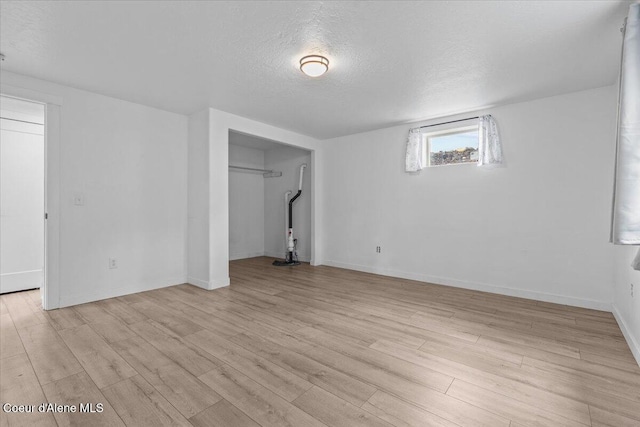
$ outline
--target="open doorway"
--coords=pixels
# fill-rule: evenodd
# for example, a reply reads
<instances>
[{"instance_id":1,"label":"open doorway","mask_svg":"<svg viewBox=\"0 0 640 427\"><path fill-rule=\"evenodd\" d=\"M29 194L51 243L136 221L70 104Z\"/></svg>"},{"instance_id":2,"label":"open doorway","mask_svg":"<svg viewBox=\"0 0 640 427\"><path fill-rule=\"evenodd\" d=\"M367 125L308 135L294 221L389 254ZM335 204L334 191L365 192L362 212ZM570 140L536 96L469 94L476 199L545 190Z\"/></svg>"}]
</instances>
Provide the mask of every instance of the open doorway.
<instances>
[{"instance_id":1,"label":"open doorway","mask_svg":"<svg viewBox=\"0 0 640 427\"><path fill-rule=\"evenodd\" d=\"M44 288L45 278L45 104L4 96L0 97L0 288L0 293L5 293Z\"/></svg>"},{"instance_id":2,"label":"open doorway","mask_svg":"<svg viewBox=\"0 0 640 427\"><path fill-rule=\"evenodd\" d=\"M293 206L293 225L296 242L295 250L297 259L301 262L309 262L312 254L311 228L312 190L312 164L311 151L267 139L229 130L229 259L234 260L263 256L275 259L284 259L287 253L287 235L288 223L285 196L288 192L295 195L298 190L301 166L306 165L303 177L301 194Z\"/></svg>"}]
</instances>

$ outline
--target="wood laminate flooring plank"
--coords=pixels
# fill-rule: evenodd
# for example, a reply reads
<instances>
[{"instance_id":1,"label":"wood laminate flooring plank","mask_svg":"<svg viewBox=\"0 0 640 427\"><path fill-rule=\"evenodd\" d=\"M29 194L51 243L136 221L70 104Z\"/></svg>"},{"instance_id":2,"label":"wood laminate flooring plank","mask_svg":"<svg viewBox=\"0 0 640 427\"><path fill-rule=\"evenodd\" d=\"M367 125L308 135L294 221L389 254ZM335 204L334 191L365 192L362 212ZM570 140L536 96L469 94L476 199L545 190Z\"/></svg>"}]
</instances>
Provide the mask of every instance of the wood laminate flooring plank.
<instances>
[{"instance_id":1,"label":"wood laminate flooring plank","mask_svg":"<svg viewBox=\"0 0 640 427\"><path fill-rule=\"evenodd\" d=\"M586 364L580 365L582 361L578 361L574 364L542 361L534 358L525 357L523 361L523 366L531 366L550 373L551 375L574 382L579 381L589 385L595 389L626 399L637 401L640 406L640 376L630 373L604 367L600 369L594 369Z\"/></svg>"},{"instance_id":2,"label":"wood laminate flooring plank","mask_svg":"<svg viewBox=\"0 0 640 427\"><path fill-rule=\"evenodd\" d=\"M127 426L147 427L170 426L192 426L189 422L156 390L140 376L136 375L103 389L102 392Z\"/></svg>"},{"instance_id":3,"label":"wood laminate flooring plank","mask_svg":"<svg viewBox=\"0 0 640 427\"><path fill-rule=\"evenodd\" d=\"M119 355L88 325L84 325L79 327L64 330L59 332L60 335L72 352L89 375L99 388L103 388L127 378L134 376L138 373Z\"/></svg>"},{"instance_id":4,"label":"wood laminate flooring plank","mask_svg":"<svg viewBox=\"0 0 640 427\"><path fill-rule=\"evenodd\" d=\"M188 314L181 316L176 315L175 313L160 306L148 299L142 302L131 304L133 308L148 318L152 319L159 323L177 335L182 337L197 332L203 328L188 320Z\"/></svg>"},{"instance_id":5,"label":"wood laminate flooring plank","mask_svg":"<svg viewBox=\"0 0 640 427\"><path fill-rule=\"evenodd\" d=\"M64 342L58 335L54 328L48 324L38 324L24 328L19 331L20 336L35 372L41 384L43 385L82 371L82 367Z\"/></svg>"},{"instance_id":6,"label":"wood laminate flooring plank","mask_svg":"<svg viewBox=\"0 0 640 427\"><path fill-rule=\"evenodd\" d=\"M606 355L595 354L583 351L581 351L580 358L582 360L603 366L633 373L634 374L640 374L640 367L633 357L620 359Z\"/></svg>"},{"instance_id":7,"label":"wood laminate flooring plank","mask_svg":"<svg viewBox=\"0 0 640 427\"><path fill-rule=\"evenodd\" d=\"M211 370L223 364L223 362L217 359L209 353L192 344L186 340L175 335L156 322L150 320L128 325L132 330L177 364L188 371L196 377Z\"/></svg>"},{"instance_id":8,"label":"wood laminate flooring plank","mask_svg":"<svg viewBox=\"0 0 640 427\"><path fill-rule=\"evenodd\" d=\"M150 384L157 390L177 409L187 418L193 416L219 401L221 397L195 377L172 360L164 355L140 337L117 342L112 344L115 350Z\"/></svg>"},{"instance_id":9,"label":"wood laminate flooring plank","mask_svg":"<svg viewBox=\"0 0 640 427\"><path fill-rule=\"evenodd\" d=\"M316 386L315 386L296 399L293 404L312 416L330 426L343 427L389 427L392 425L375 416L361 409Z\"/></svg>"},{"instance_id":10,"label":"wood laminate flooring plank","mask_svg":"<svg viewBox=\"0 0 640 427\"><path fill-rule=\"evenodd\" d=\"M34 406L29 413L6 412L0 409L0 425L9 427L18 426L57 426L52 413L42 413L38 412L38 406L46 401L44 394L25 352L23 353L0 360L0 403L6 404Z\"/></svg>"},{"instance_id":11,"label":"wood laminate flooring plank","mask_svg":"<svg viewBox=\"0 0 640 427\"><path fill-rule=\"evenodd\" d=\"M124 322L113 316L103 309L98 302L79 305L73 308L97 334L98 333L106 342L111 343L126 339L132 338L136 336L127 326Z\"/></svg>"},{"instance_id":12,"label":"wood laminate flooring plank","mask_svg":"<svg viewBox=\"0 0 640 427\"><path fill-rule=\"evenodd\" d=\"M214 389L228 401L265 427L296 427L300 426L315 427L320 427L325 425L313 417L231 367L222 367L198 377L204 382Z\"/></svg>"},{"instance_id":13,"label":"wood laminate flooring plank","mask_svg":"<svg viewBox=\"0 0 640 427\"><path fill-rule=\"evenodd\" d=\"M118 297L114 298L117 299L117 300L129 305L134 303L147 301L144 295L146 293L142 292L140 293L136 293L125 295Z\"/></svg>"},{"instance_id":14,"label":"wood laminate flooring plank","mask_svg":"<svg viewBox=\"0 0 640 427\"><path fill-rule=\"evenodd\" d=\"M42 309L42 295L41 290L42 289L38 288L37 289L29 290L24 293L29 297L30 301L31 299L32 304L37 311L43 310Z\"/></svg>"},{"instance_id":15,"label":"wood laminate flooring plank","mask_svg":"<svg viewBox=\"0 0 640 427\"><path fill-rule=\"evenodd\" d=\"M456 424L389 394L382 391L377 391L369 400L362 405L363 409L373 414L395 426L400 427L458 427L458 424Z\"/></svg>"},{"instance_id":16,"label":"wood laminate flooring plank","mask_svg":"<svg viewBox=\"0 0 640 427\"><path fill-rule=\"evenodd\" d=\"M361 341L366 341L370 344L377 339L386 339L399 342L407 346L418 348L424 343L420 330L414 329L397 322L390 324L382 318L363 313L359 314L353 310L330 304L305 298L297 298L293 296L284 300L290 303L294 301L293 309L299 309L295 317L309 326L326 329Z\"/></svg>"},{"instance_id":17,"label":"wood laminate flooring plank","mask_svg":"<svg viewBox=\"0 0 640 427\"><path fill-rule=\"evenodd\" d=\"M140 322L146 320L146 317L136 310L124 302L117 298L113 298L105 300L99 301L96 304L113 316L125 323L130 324Z\"/></svg>"},{"instance_id":18,"label":"wood laminate flooring plank","mask_svg":"<svg viewBox=\"0 0 640 427\"><path fill-rule=\"evenodd\" d=\"M342 354L351 359L373 366L393 375L434 389L444 393L453 381L453 377L425 366L419 366L414 364L387 354L375 351L368 347L363 347L356 344L352 344L345 340L334 337L322 331L317 330L313 328L304 328L298 332L297 336L315 344Z\"/></svg>"},{"instance_id":19,"label":"wood laminate flooring plank","mask_svg":"<svg viewBox=\"0 0 640 427\"><path fill-rule=\"evenodd\" d=\"M171 309L179 315L188 317L191 322L196 324L202 328L200 329L208 329L226 337L230 337L243 332L244 330L235 324L225 319L212 315L212 312L216 311L207 306L208 311L204 311L198 308L199 303L205 306L207 305L201 299L196 303L190 305L181 301L174 301L171 307Z\"/></svg>"},{"instance_id":20,"label":"wood laminate flooring plank","mask_svg":"<svg viewBox=\"0 0 640 427\"><path fill-rule=\"evenodd\" d=\"M18 292L4 295L4 301L15 326L18 330L22 328L38 324L48 323L47 319L42 310L38 310L33 304L29 297L23 292Z\"/></svg>"},{"instance_id":21,"label":"wood laminate flooring plank","mask_svg":"<svg viewBox=\"0 0 640 427\"><path fill-rule=\"evenodd\" d=\"M306 356L290 350L256 335L241 334L231 338L230 340L301 377L311 383L319 386L332 393L357 406L361 405L376 391L375 387L316 361Z\"/></svg>"},{"instance_id":22,"label":"wood laminate flooring plank","mask_svg":"<svg viewBox=\"0 0 640 427\"><path fill-rule=\"evenodd\" d=\"M224 399L209 408L189 419L192 425L196 427L260 427L260 425L226 400Z\"/></svg>"},{"instance_id":23,"label":"wood laminate flooring plank","mask_svg":"<svg viewBox=\"0 0 640 427\"><path fill-rule=\"evenodd\" d=\"M44 312L49 322L54 329L59 330L80 326L86 323L78 313L71 307L62 308L48 311Z\"/></svg>"},{"instance_id":24,"label":"wood laminate flooring plank","mask_svg":"<svg viewBox=\"0 0 640 427\"><path fill-rule=\"evenodd\" d=\"M252 304L247 301L236 301L234 298L234 301L226 301L224 305L224 309L217 305L218 310L223 310L226 312L232 312L258 323L264 324L276 329L288 332L292 332L307 324L297 321L289 316L286 320L282 316L278 316L278 312L274 309L276 305L267 303L259 304ZM252 302L260 302L255 297Z\"/></svg>"},{"instance_id":25,"label":"wood laminate flooring plank","mask_svg":"<svg viewBox=\"0 0 640 427\"><path fill-rule=\"evenodd\" d=\"M24 348L18 333L7 310L7 313L0 315L0 358L4 358L14 356L25 352Z\"/></svg>"},{"instance_id":26,"label":"wood laminate flooring plank","mask_svg":"<svg viewBox=\"0 0 640 427\"><path fill-rule=\"evenodd\" d=\"M511 352L540 359L545 360L549 357L553 357L559 353L557 353L544 347L537 347L514 342L497 337L487 336L480 336L476 344L480 346L485 346L497 350ZM572 353L570 354L565 354L565 356L580 359L579 353Z\"/></svg>"},{"instance_id":27,"label":"wood laminate flooring plank","mask_svg":"<svg viewBox=\"0 0 640 427\"><path fill-rule=\"evenodd\" d=\"M472 420L479 425L491 426L508 425L508 420L489 412L443 394L443 390L439 391L396 375L386 369L355 359L333 350L321 346L303 342L290 336L272 334L268 338L277 342L281 345L300 353L319 362L372 385L377 388L401 397L428 410L433 412L435 408L447 408L437 414L454 422L453 418L459 417L466 423ZM442 384L436 383L435 387L441 388Z\"/></svg>"},{"instance_id":28,"label":"wood laminate flooring plank","mask_svg":"<svg viewBox=\"0 0 640 427\"><path fill-rule=\"evenodd\" d=\"M209 331L201 331L187 337L189 341L199 346L204 350L226 363L290 402L298 397L314 385L287 370L245 349L239 345L229 341Z\"/></svg>"},{"instance_id":29,"label":"wood laminate flooring plank","mask_svg":"<svg viewBox=\"0 0 640 427\"><path fill-rule=\"evenodd\" d=\"M84 371L42 386L48 402L53 403L75 405L77 412L62 412L53 414L57 422L60 427L67 426L124 426L124 424L113 408L96 386L88 375ZM80 412L80 404L91 404L93 409L97 411L97 404L102 404L102 412Z\"/></svg>"},{"instance_id":30,"label":"wood laminate flooring plank","mask_svg":"<svg viewBox=\"0 0 640 427\"><path fill-rule=\"evenodd\" d=\"M542 388L550 390L559 395L588 404L591 408L596 407L630 418L640 421L640 406L638 402L616 396L602 391L589 382L579 378L572 380L567 378L563 378L541 369L527 365L521 367L523 375L527 375L529 384Z\"/></svg>"},{"instance_id":31,"label":"wood laminate flooring plank","mask_svg":"<svg viewBox=\"0 0 640 427\"><path fill-rule=\"evenodd\" d=\"M435 318L435 316L428 316L423 313L416 313L406 322L409 324L417 328L465 340L472 343L475 343L479 337L478 333L474 333L478 328L474 326L463 327L453 323L452 318L448 320Z\"/></svg>"},{"instance_id":32,"label":"wood laminate flooring plank","mask_svg":"<svg viewBox=\"0 0 640 427\"><path fill-rule=\"evenodd\" d=\"M511 351L506 351L502 349L496 349L489 347L467 342L462 340L448 338L434 337L425 342L419 349L422 351L445 357L450 357L454 359L461 358L468 360L472 359L482 362L492 363L507 366L517 367L521 365L524 356Z\"/></svg>"},{"instance_id":33,"label":"wood laminate flooring plank","mask_svg":"<svg viewBox=\"0 0 640 427\"><path fill-rule=\"evenodd\" d=\"M0 295L0 316L2 315L9 314L9 312L4 302L5 298L3 295Z\"/></svg>"},{"instance_id":34,"label":"wood laminate flooring plank","mask_svg":"<svg viewBox=\"0 0 640 427\"><path fill-rule=\"evenodd\" d=\"M366 314L394 319L401 317L410 318L417 310L418 306L413 307L409 304L402 306L397 304L393 304L388 301L377 299L373 296L363 297L357 294L338 290L319 293L314 291L301 288L290 287L289 289L278 294L288 298L294 295L313 299L340 306ZM453 312L448 311L441 313L447 317L453 316Z\"/></svg>"},{"instance_id":35,"label":"wood laminate flooring plank","mask_svg":"<svg viewBox=\"0 0 640 427\"><path fill-rule=\"evenodd\" d=\"M596 407L590 407L592 424L593 427L640 427L640 421L631 419Z\"/></svg>"},{"instance_id":36,"label":"wood laminate flooring plank","mask_svg":"<svg viewBox=\"0 0 640 427\"><path fill-rule=\"evenodd\" d=\"M588 407L585 403L555 393L551 390L535 387L529 384L529 377L518 368L481 363L474 359L465 360L464 354L460 356L458 361L453 361L446 358L407 348L402 348L396 344L389 342L377 342L371 348L403 359L416 364L438 370L458 379L483 387L498 394L521 401L526 404L533 405L543 404L547 410L572 420L587 424L590 422Z\"/></svg>"},{"instance_id":37,"label":"wood laminate flooring plank","mask_svg":"<svg viewBox=\"0 0 640 427\"><path fill-rule=\"evenodd\" d=\"M524 425L530 425L556 427L560 425L568 427L581 427L589 424L570 420L550 412L539 406L530 405L503 395L498 394L478 386L456 379L447 392L447 395L451 396L463 401Z\"/></svg>"}]
</instances>

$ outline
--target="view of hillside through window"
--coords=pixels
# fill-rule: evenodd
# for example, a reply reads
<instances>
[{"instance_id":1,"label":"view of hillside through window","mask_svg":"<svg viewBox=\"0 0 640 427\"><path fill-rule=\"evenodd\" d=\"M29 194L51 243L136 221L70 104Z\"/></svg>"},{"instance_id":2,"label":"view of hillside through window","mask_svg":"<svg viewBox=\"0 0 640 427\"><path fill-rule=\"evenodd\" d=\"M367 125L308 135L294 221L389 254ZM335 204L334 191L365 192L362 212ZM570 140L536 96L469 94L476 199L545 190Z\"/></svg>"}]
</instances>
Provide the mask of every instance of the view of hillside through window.
<instances>
[{"instance_id":1,"label":"view of hillside through window","mask_svg":"<svg viewBox=\"0 0 640 427\"><path fill-rule=\"evenodd\" d=\"M427 143L429 159L429 166L436 166L466 163L476 163L478 160L478 130L475 128L456 131L441 135L435 135L427 138Z\"/></svg>"}]
</instances>

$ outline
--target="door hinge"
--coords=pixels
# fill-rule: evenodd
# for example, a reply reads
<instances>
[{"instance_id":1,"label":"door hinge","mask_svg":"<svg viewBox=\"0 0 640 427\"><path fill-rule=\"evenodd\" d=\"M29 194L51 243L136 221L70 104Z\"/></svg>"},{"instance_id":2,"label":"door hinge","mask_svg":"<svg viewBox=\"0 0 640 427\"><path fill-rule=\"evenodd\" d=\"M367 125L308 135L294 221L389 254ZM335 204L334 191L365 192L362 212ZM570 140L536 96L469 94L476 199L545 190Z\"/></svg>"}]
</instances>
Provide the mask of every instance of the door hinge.
<instances>
[{"instance_id":1,"label":"door hinge","mask_svg":"<svg viewBox=\"0 0 640 427\"><path fill-rule=\"evenodd\" d=\"M44 215L44 219L47 220L48 218L48 213L45 213Z\"/></svg>"}]
</instances>

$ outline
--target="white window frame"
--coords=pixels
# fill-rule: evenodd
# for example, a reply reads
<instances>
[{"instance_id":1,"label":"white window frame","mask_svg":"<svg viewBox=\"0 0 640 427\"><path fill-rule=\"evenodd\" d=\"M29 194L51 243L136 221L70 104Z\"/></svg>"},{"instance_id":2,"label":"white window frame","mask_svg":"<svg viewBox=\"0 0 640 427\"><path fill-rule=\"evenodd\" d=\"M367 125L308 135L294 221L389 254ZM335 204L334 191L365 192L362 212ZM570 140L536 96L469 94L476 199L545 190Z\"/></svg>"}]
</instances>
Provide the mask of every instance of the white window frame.
<instances>
[{"instance_id":1,"label":"white window frame","mask_svg":"<svg viewBox=\"0 0 640 427\"><path fill-rule=\"evenodd\" d=\"M457 166L462 165L477 165L477 161L473 162L455 163L439 165L431 165L431 146L430 139L434 137L439 137L443 136L469 132L475 130L478 134L479 138L479 124L471 125L454 127L443 130L426 133L423 134L423 164L430 168L435 167Z\"/></svg>"}]
</instances>

